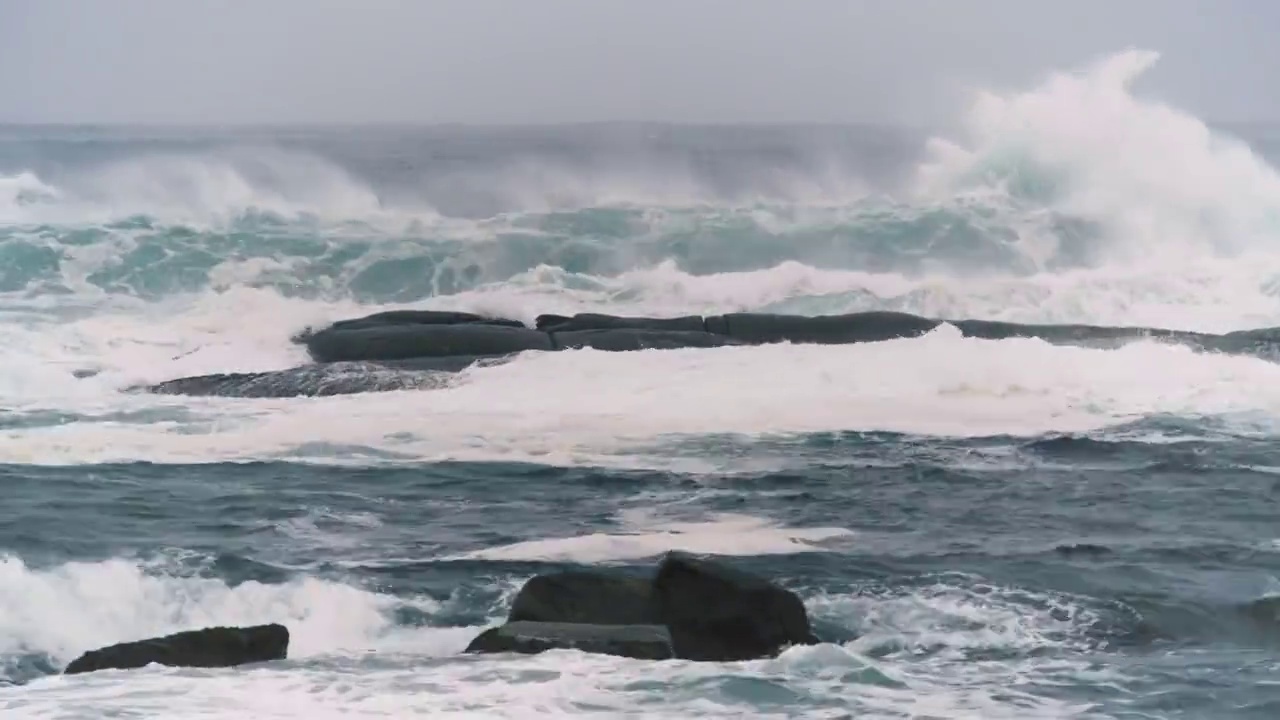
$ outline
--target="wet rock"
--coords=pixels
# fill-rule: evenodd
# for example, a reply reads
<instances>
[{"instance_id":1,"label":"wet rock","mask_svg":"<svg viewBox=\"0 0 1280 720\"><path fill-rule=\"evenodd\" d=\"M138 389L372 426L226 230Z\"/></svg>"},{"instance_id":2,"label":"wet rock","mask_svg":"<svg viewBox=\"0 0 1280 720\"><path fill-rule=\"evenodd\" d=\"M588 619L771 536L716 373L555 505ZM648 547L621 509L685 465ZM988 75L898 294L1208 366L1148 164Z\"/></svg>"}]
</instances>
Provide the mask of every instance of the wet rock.
<instances>
[{"instance_id":1,"label":"wet rock","mask_svg":"<svg viewBox=\"0 0 1280 720\"><path fill-rule=\"evenodd\" d=\"M661 624L661 620L654 612L651 581L646 578L599 571L567 571L534 576L524 585L515 598L508 618L508 622L529 621L549 623L579 623L608 625Z\"/></svg>"},{"instance_id":2,"label":"wet rock","mask_svg":"<svg viewBox=\"0 0 1280 720\"><path fill-rule=\"evenodd\" d=\"M657 625L607 625L576 623L554 623L517 621L484 631L467 646L465 653L494 653L511 652L534 654L553 649L576 649L586 652L612 655L637 659L662 660L674 657L671 635L665 626Z\"/></svg>"},{"instance_id":3,"label":"wet rock","mask_svg":"<svg viewBox=\"0 0 1280 720\"><path fill-rule=\"evenodd\" d=\"M1103 545L1091 543L1060 544L1054 548L1055 552L1066 557L1077 557L1098 558L1112 554L1113 550Z\"/></svg>"},{"instance_id":4,"label":"wet rock","mask_svg":"<svg viewBox=\"0 0 1280 720\"><path fill-rule=\"evenodd\" d=\"M289 641L289 631L284 625L274 624L243 627L216 627L183 632L161 637L118 644L87 652L69 664L63 674L75 674L108 669L128 669L144 667L152 663L177 667L230 667L250 663L286 659Z\"/></svg>"},{"instance_id":5,"label":"wet rock","mask_svg":"<svg viewBox=\"0 0 1280 720\"><path fill-rule=\"evenodd\" d=\"M669 631L675 657L692 660L729 661L773 657L787 646L819 643L802 602L795 594L763 578L730 567L719 562L675 551L666 554L654 575L647 579L605 571L573 571L534 576L521 590L514 601L508 622L533 621L543 623L622 626L661 625Z\"/></svg>"},{"instance_id":6,"label":"wet rock","mask_svg":"<svg viewBox=\"0 0 1280 720\"><path fill-rule=\"evenodd\" d=\"M685 659L728 661L772 657L789 645L806 645L821 642L813 633L806 609L797 595L763 578L681 552L670 552L663 560L654 579L654 598L658 614L671 631L677 656Z\"/></svg>"},{"instance_id":7,"label":"wet rock","mask_svg":"<svg viewBox=\"0 0 1280 720\"><path fill-rule=\"evenodd\" d=\"M705 322L701 316L686 316L666 318L636 317L616 316L592 313L581 313L570 317L546 314L537 316L535 323L536 329L554 332L618 329L690 332L706 332Z\"/></svg>"},{"instance_id":8,"label":"wet rock","mask_svg":"<svg viewBox=\"0 0 1280 720\"><path fill-rule=\"evenodd\" d=\"M653 349L709 348L744 344L732 338L699 331L695 332L681 331L614 329L594 329L590 330L556 331L550 333L555 349L573 349L590 348L605 351L633 351Z\"/></svg>"}]
</instances>

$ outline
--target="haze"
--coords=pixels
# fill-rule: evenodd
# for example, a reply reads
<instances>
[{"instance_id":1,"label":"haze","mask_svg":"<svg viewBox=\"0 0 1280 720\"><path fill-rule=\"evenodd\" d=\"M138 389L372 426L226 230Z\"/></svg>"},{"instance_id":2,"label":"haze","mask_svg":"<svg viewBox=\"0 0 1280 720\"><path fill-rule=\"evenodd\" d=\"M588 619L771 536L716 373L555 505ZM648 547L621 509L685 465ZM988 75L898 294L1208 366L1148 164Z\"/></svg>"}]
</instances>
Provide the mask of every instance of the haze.
<instances>
[{"instance_id":1,"label":"haze","mask_svg":"<svg viewBox=\"0 0 1280 720\"><path fill-rule=\"evenodd\" d=\"M446 0L278 0L186 2L174 0L0 0L0 121L103 123L534 123L619 120L691 122L857 122L926 124L945 119L968 88L1026 84L1049 70L1078 65L1132 46L1159 51L1163 58L1139 89L1213 120L1238 121L1280 119L1280 92L1270 76L1280 61L1280 5L1254 0L1088 0L1041 2L1029 0L775 0Z\"/></svg>"}]
</instances>

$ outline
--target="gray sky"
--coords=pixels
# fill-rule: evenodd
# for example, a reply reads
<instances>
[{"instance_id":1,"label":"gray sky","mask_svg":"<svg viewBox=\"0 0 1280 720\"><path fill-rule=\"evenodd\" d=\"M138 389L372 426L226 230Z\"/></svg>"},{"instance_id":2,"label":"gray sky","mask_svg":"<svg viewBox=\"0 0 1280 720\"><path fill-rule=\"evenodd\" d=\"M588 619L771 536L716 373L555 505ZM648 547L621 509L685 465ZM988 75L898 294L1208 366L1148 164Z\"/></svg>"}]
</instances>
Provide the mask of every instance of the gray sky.
<instances>
[{"instance_id":1,"label":"gray sky","mask_svg":"<svg viewBox=\"0 0 1280 720\"><path fill-rule=\"evenodd\" d=\"M1023 84L1054 68L1070 67L1130 46L1159 51L1163 59L1139 88L1213 120L1280 119L1280 91L1273 72L1280 63L1280 3L1265 0L639 0L0 0L0 121L209 123L338 122L544 122L614 120L797 122L886 121L932 124L954 114L962 87Z\"/></svg>"}]
</instances>

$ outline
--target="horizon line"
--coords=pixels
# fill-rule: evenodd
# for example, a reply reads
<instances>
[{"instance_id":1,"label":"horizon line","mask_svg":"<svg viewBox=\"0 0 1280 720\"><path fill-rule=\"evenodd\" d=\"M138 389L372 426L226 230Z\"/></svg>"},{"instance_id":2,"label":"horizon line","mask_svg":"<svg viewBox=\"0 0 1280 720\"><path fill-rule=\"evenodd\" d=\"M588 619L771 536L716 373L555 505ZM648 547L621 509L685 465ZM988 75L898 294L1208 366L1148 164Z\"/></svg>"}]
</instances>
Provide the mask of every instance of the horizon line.
<instances>
[{"instance_id":1,"label":"horizon line","mask_svg":"<svg viewBox=\"0 0 1280 720\"><path fill-rule=\"evenodd\" d=\"M10 129L33 128L198 130L277 130L410 129L477 129L492 130L600 127L733 128L760 129L808 128L813 129L832 129L851 128L897 130L935 130L949 123L935 123L857 120L812 120L808 121L752 120L691 121L669 120L574 120L552 121L383 121L239 121L205 122L151 120L147 121L77 121L66 120L44 121L9 120L0 119L0 128ZM1207 126L1261 126L1280 125L1280 118L1269 119L1201 119Z\"/></svg>"}]
</instances>

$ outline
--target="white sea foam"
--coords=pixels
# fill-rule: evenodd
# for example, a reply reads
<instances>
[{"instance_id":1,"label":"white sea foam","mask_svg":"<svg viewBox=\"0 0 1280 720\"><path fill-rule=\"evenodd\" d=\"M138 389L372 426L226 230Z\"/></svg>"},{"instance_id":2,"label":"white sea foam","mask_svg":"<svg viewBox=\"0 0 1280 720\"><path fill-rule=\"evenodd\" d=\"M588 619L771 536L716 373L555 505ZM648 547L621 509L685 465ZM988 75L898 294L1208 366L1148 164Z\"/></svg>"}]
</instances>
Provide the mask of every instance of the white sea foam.
<instances>
[{"instance_id":1,"label":"white sea foam","mask_svg":"<svg viewBox=\"0 0 1280 720\"><path fill-rule=\"evenodd\" d=\"M962 338L954 327L944 326L922 338L845 346L776 346L617 353L578 351L527 355L510 364L463 372L454 386L436 390L371 394L334 398L266 400L190 399L114 394L99 390L31 398L9 406L31 413L56 409L100 415L108 409L183 408L186 419L163 422L85 421L14 428L0 432L0 457L8 462L69 463L144 460L160 462L213 462L294 456L325 460L324 446L366 450L367 457L388 452L407 460L532 460L554 464L665 462L663 442L708 434L777 437L827 431L886 431L962 437L1092 431L1154 414L1249 414L1250 427L1257 430L1258 415L1280 418L1280 366L1261 359L1198 353L1183 347L1144 341L1113 350L1060 347L1030 338L994 341ZM82 388L66 379L63 387Z\"/></svg>"},{"instance_id":2,"label":"white sea foam","mask_svg":"<svg viewBox=\"0 0 1280 720\"><path fill-rule=\"evenodd\" d=\"M432 653L431 644L439 641L440 653L457 652L470 640L450 631L396 629L390 614L395 607L411 605L430 613L438 608L429 598L410 600L365 591L353 586L307 577L278 586L249 581L232 587L214 578L176 577L148 572L136 562L120 559L97 562L76 562L35 570L14 556L0 557L0 655L43 652L62 664L95 647L214 625L250 625L280 621L291 629L290 657L359 653L377 649L395 651L414 646L416 652Z\"/></svg>"},{"instance_id":3,"label":"white sea foam","mask_svg":"<svg viewBox=\"0 0 1280 720\"><path fill-rule=\"evenodd\" d=\"M718 514L701 521L671 521L653 517L649 511L620 512L622 528L616 532L599 532L570 537L532 540L459 554L448 559L523 561L529 560L598 563L617 561L627 562L658 556L670 550L682 550L701 554L733 556L752 556L825 551L824 541L852 536L852 532L843 528L821 527L787 528L767 519L737 514Z\"/></svg>"}]
</instances>

